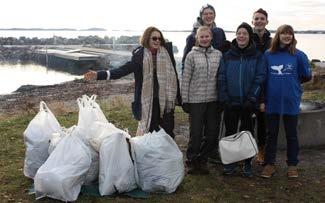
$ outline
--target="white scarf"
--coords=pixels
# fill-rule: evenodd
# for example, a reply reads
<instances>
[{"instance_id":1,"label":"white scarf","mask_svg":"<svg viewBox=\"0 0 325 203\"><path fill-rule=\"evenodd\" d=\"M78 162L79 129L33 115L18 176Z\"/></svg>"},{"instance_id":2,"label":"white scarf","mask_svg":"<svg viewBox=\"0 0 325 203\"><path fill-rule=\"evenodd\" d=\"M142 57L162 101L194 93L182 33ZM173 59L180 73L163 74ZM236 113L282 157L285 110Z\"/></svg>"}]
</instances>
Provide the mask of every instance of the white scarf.
<instances>
[{"instance_id":1,"label":"white scarf","mask_svg":"<svg viewBox=\"0 0 325 203\"><path fill-rule=\"evenodd\" d=\"M168 113L175 108L175 104L177 93L177 80L173 65L171 61L170 57L165 47L160 47L157 52L157 75L159 87L159 93L160 115L162 119L164 112ZM153 96L153 85L154 75L152 55L150 51L146 48L144 49L143 64L143 79L141 101L141 119L138 124L137 135L142 135L149 132L152 114Z\"/></svg>"}]
</instances>

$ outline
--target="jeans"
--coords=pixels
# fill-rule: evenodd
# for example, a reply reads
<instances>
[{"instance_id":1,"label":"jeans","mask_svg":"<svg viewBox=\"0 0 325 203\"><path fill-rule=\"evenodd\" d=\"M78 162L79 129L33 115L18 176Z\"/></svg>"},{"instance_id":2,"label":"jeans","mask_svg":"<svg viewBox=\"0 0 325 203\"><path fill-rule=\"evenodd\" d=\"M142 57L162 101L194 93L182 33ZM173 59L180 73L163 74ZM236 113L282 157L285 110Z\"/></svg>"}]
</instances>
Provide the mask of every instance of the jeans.
<instances>
[{"instance_id":1,"label":"jeans","mask_svg":"<svg viewBox=\"0 0 325 203\"><path fill-rule=\"evenodd\" d=\"M238 126L240 120L240 126L239 130L242 131L244 130L253 133L253 125L252 112L245 109L240 106L230 106L225 109L224 116L224 120L226 129L225 136L233 135L234 134L238 132Z\"/></svg>"},{"instance_id":2,"label":"jeans","mask_svg":"<svg viewBox=\"0 0 325 203\"><path fill-rule=\"evenodd\" d=\"M298 115L284 115L282 116L283 120L287 143L287 165L290 166L296 166L298 163L299 144L297 135L297 131ZM265 160L266 164L271 164L271 165L275 164L276 158L277 144L279 128L280 119L280 115L278 114L268 114L267 117L267 124L268 134L266 143Z\"/></svg>"},{"instance_id":3,"label":"jeans","mask_svg":"<svg viewBox=\"0 0 325 203\"><path fill-rule=\"evenodd\" d=\"M254 113L256 113L256 117L257 133L257 137L256 135L259 147L265 146L266 138L267 129L266 128L266 117L265 113L258 110Z\"/></svg>"}]
</instances>

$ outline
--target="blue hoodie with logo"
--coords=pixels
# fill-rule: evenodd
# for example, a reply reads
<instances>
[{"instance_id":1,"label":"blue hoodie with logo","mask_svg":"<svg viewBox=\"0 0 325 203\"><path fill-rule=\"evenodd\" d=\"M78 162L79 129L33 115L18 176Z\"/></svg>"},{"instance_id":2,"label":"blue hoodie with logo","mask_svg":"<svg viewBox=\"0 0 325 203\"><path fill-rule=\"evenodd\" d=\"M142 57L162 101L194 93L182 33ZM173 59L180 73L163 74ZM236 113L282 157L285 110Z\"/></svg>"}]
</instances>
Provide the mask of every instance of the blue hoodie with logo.
<instances>
[{"instance_id":1,"label":"blue hoodie with logo","mask_svg":"<svg viewBox=\"0 0 325 203\"><path fill-rule=\"evenodd\" d=\"M270 51L265 52L265 56L267 63L266 91L265 101L267 114L294 115L298 115L300 110L299 108L301 99L302 91L301 83L311 80L311 71L308 59L304 52L297 49L294 54L290 54L287 49L280 49L273 53L268 52Z\"/></svg>"}]
</instances>

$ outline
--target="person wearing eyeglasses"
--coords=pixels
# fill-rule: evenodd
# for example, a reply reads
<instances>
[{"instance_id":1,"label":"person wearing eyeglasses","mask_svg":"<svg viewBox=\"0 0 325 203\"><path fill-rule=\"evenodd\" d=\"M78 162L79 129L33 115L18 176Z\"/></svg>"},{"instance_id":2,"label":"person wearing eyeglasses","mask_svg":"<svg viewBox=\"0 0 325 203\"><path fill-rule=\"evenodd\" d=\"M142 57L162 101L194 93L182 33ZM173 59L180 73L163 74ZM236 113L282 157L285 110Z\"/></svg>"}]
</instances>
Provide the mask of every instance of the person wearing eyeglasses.
<instances>
[{"instance_id":1,"label":"person wearing eyeglasses","mask_svg":"<svg viewBox=\"0 0 325 203\"><path fill-rule=\"evenodd\" d=\"M265 78L265 68L266 66L263 54L258 50L256 48L255 44L252 39L253 31L251 26L244 22L239 25L236 31L236 38L233 40L229 51L224 54L220 64L218 76L218 100L223 103L225 107L224 116L225 127L226 129L225 136L229 136L237 133L238 126L240 122L239 131L248 131L253 132L253 123L252 116L260 91L260 87ZM251 163L252 158L244 159L244 165L242 169L242 175L246 177L252 177L253 173ZM237 162L230 164L225 164L223 167L223 175L233 175L236 171Z\"/></svg>"},{"instance_id":2,"label":"person wearing eyeglasses","mask_svg":"<svg viewBox=\"0 0 325 203\"><path fill-rule=\"evenodd\" d=\"M218 113L217 106L217 74L222 54L219 50L214 49L211 45L212 36L212 32L210 28L206 26L202 26L197 30L196 37L196 44L189 53L186 58L184 72L181 85L181 92L183 104L183 108L185 112L189 113L190 121L190 133L187 151L186 153L187 159L188 174L207 174L209 171L207 166L208 156L217 146L217 139L219 130L220 118L221 113Z\"/></svg>"},{"instance_id":3,"label":"person wearing eyeglasses","mask_svg":"<svg viewBox=\"0 0 325 203\"><path fill-rule=\"evenodd\" d=\"M268 134L266 142L265 160L266 164L261 174L261 177L268 178L272 177L276 170L275 163L276 159L277 143L280 119L282 116L287 143L287 163L288 167L287 174L288 178L298 178L298 172L297 167L298 161L299 145L297 132L298 116L300 109L299 107L303 90L301 86L301 83L311 80L311 70L308 58L304 52L296 48L297 41L292 26L288 25L281 25L276 32L270 48L265 54L267 64L266 93L265 97L267 124Z\"/></svg>"},{"instance_id":4,"label":"person wearing eyeglasses","mask_svg":"<svg viewBox=\"0 0 325 203\"><path fill-rule=\"evenodd\" d=\"M144 32L140 40L141 45L133 51L131 60L120 67L112 70L95 72L96 71L89 71L84 76L85 80L103 80L118 79L131 73L134 73L135 83L135 87L134 100L132 104L132 111L135 119L139 121L136 135L140 136L153 131L158 131L162 127L173 139L175 136L173 131L174 127L174 109L176 104L180 106L181 102L180 90L178 78L175 66L175 60L173 54L171 42L166 42L161 31L155 27L148 27Z\"/></svg>"},{"instance_id":5,"label":"person wearing eyeglasses","mask_svg":"<svg viewBox=\"0 0 325 203\"><path fill-rule=\"evenodd\" d=\"M253 40L256 44L256 48L263 53L268 49L269 49L272 38L271 39L270 32L265 28L268 23L268 13L264 9L260 8L254 12L252 21L253 27ZM255 110L256 117L257 135L257 142L259 150L256 160L257 164L262 165L264 164L265 145L266 139L266 119L265 114L264 91L264 84L262 84L261 89L261 94L258 99L259 103Z\"/></svg>"},{"instance_id":6,"label":"person wearing eyeglasses","mask_svg":"<svg viewBox=\"0 0 325 203\"><path fill-rule=\"evenodd\" d=\"M195 44L196 39L195 38L197 30L200 26L207 26L211 29L212 33L213 34L211 43L212 47L223 52L227 51L230 45L230 43L226 40L226 36L223 29L219 27L216 26L215 19L215 10L213 6L209 4L206 4L200 9L199 16L196 21L193 25L193 29L191 34L186 38L186 45L183 52L182 63L182 71L183 73L185 60L187 55Z\"/></svg>"}]
</instances>

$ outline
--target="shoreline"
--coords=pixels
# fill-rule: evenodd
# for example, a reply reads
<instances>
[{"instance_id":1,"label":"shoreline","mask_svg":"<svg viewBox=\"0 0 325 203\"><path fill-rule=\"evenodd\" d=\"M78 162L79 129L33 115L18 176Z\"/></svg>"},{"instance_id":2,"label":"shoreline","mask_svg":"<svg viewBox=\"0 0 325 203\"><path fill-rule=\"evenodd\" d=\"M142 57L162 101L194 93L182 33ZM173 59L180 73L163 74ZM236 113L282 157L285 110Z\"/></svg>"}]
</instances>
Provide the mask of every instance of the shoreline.
<instances>
[{"instance_id":1,"label":"shoreline","mask_svg":"<svg viewBox=\"0 0 325 203\"><path fill-rule=\"evenodd\" d=\"M31 85L23 86L15 92L10 94L0 95L0 117L12 117L18 114L35 112L39 112L39 105L40 101L45 101L49 106L53 105L53 111L56 111L55 108L59 111L71 112L77 110L78 106L76 101L78 97L80 97L85 94L89 96L95 94L97 95L97 100L100 101L110 100L116 97L123 97L130 102L132 98L134 90L134 81L122 79L114 81L93 81L87 82L82 79L78 79L73 81L65 82L59 84L44 86L35 86Z\"/></svg>"}]
</instances>

